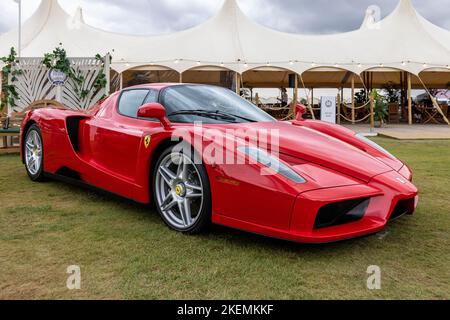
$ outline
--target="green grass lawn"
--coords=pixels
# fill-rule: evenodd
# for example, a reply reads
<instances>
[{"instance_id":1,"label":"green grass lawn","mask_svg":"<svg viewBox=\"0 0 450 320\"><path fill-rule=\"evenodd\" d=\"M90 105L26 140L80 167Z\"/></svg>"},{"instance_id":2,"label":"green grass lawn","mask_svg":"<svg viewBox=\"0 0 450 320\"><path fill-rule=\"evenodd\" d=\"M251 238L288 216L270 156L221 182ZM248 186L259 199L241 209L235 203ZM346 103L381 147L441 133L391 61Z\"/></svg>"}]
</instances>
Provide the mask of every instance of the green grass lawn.
<instances>
[{"instance_id":1,"label":"green grass lawn","mask_svg":"<svg viewBox=\"0 0 450 320\"><path fill-rule=\"evenodd\" d=\"M34 183L30 182L18 156L0 156L0 298L29 299L46 298L153 299L366 299L450 299L450 141L397 141L379 138L375 140L405 161L414 169L414 179L421 192L421 201L416 215L405 217L389 225L385 232L365 238L327 245L305 245L276 240L215 226L207 235L185 236L169 230L151 209L113 197L105 196L58 182ZM66 287L66 268L70 265L80 265L82 275L81 290L70 291ZM382 271L382 289L373 291L366 289L367 269L368 265L379 265Z\"/></svg>"}]
</instances>

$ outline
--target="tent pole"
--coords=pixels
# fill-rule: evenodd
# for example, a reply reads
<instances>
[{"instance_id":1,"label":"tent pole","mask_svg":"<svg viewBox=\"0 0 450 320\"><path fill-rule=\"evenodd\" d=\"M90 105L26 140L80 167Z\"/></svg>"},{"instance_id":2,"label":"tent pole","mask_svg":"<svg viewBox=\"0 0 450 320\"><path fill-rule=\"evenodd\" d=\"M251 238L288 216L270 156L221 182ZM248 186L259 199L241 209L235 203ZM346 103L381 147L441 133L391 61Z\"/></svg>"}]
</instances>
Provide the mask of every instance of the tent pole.
<instances>
[{"instance_id":1,"label":"tent pole","mask_svg":"<svg viewBox=\"0 0 450 320\"><path fill-rule=\"evenodd\" d=\"M355 81L354 74L352 74L351 83L351 93L352 99L351 97L352 115L351 113L352 124L355 124Z\"/></svg>"},{"instance_id":2,"label":"tent pole","mask_svg":"<svg viewBox=\"0 0 450 320\"><path fill-rule=\"evenodd\" d=\"M312 119L315 120L314 107L314 88L311 88L311 107Z\"/></svg>"},{"instance_id":3,"label":"tent pole","mask_svg":"<svg viewBox=\"0 0 450 320\"><path fill-rule=\"evenodd\" d=\"M403 119L404 109L404 93L403 76L403 71L400 71L400 78L399 76L400 84L400 99L401 109L402 117Z\"/></svg>"},{"instance_id":4,"label":"tent pole","mask_svg":"<svg viewBox=\"0 0 450 320\"><path fill-rule=\"evenodd\" d=\"M22 1L20 0L18 1L14 1L18 3L18 11L19 9L18 16L18 53L18 57L21 58L22 52Z\"/></svg>"},{"instance_id":5,"label":"tent pole","mask_svg":"<svg viewBox=\"0 0 450 320\"><path fill-rule=\"evenodd\" d=\"M403 72L403 103L402 101L405 111L406 116L408 119L408 110L407 112L408 106L408 74L407 72ZM407 121L409 120L407 119L406 119Z\"/></svg>"},{"instance_id":6,"label":"tent pole","mask_svg":"<svg viewBox=\"0 0 450 320\"><path fill-rule=\"evenodd\" d=\"M408 108L408 124L411 125L413 124L412 105L412 92L411 77L411 73L408 72L407 79L407 90Z\"/></svg>"},{"instance_id":7,"label":"tent pole","mask_svg":"<svg viewBox=\"0 0 450 320\"><path fill-rule=\"evenodd\" d=\"M298 96L298 86L299 84L298 79L298 75L296 72L295 77L294 86L295 84L294 93L294 102L296 105L299 101Z\"/></svg>"},{"instance_id":8,"label":"tent pole","mask_svg":"<svg viewBox=\"0 0 450 320\"><path fill-rule=\"evenodd\" d=\"M0 97L2 96L3 80L3 73L0 69Z\"/></svg>"},{"instance_id":9,"label":"tent pole","mask_svg":"<svg viewBox=\"0 0 450 320\"><path fill-rule=\"evenodd\" d=\"M295 118L295 108L298 103L298 74L296 73L295 72L294 83L293 99L291 103L290 114L294 115Z\"/></svg>"},{"instance_id":10,"label":"tent pole","mask_svg":"<svg viewBox=\"0 0 450 320\"><path fill-rule=\"evenodd\" d=\"M370 95L370 124L371 132L372 132L375 126L374 115L374 103L375 105L374 97L371 93Z\"/></svg>"},{"instance_id":11,"label":"tent pole","mask_svg":"<svg viewBox=\"0 0 450 320\"><path fill-rule=\"evenodd\" d=\"M184 73L180 72L179 77L179 83L183 83L183 74Z\"/></svg>"},{"instance_id":12,"label":"tent pole","mask_svg":"<svg viewBox=\"0 0 450 320\"><path fill-rule=\"evenodd\" d=\"M123 88L123 73L122 71L119 75L120 83L120 90L124 89Z\"/></svg>"},{"instance_id":13,"label":"tent pole","mask_svg":"<svg viewBox=\"0 0 450 320\"><path fill-rule=\"evenodd\" d=\"M337 99L337 124L339 124L340 126L341 120L341 96L338 92Z\"/></svg>"},{"instance_id":14,"label":"tent pole","mask_svg":"<svg viewBox=\"0 0 450 320\"><path fill-rule=\"evenodd\" d=\"M367 86L365 92L366 102L369 98L370 90L370 85L369 72L365 72L365 82Z\"/></svg>"},{"instance_id":15,"label":"tent pole","mask_svg":"<svg viewBox=\"0 0 450 320\"><path fill-rule=\"evenodd\" d=\"M310 100L310 94L308 94L307 88L302 76L302 74L297 74L297 80L298 78L301 82L303 90L304 89L306 96L306 102L307 106L311 113L313 121L314 119L315 121L315 117L312 104Z\"/></svg>"},{"instance_id":16,"label":"tent pole","mask_svg":"<svg viewBox=\"0 0 450 320\"><path fill-rule=\"evenodd\" d=\"M374 72L372 72L374 71L370 72L370 90L371 92L374 88L373 84Z\"/></svg>"},{"instance_id":17,"label":"tent pole","mask_svg":"<svg viewBox=\"0 0 450 320\"><path fill-rule=\"evenodd\" d=\"M239 95L240 95L240 88L241 90L240 83L240 77L238 72L235 73L236 81L235 79L236 85L236 94Z\"/></svg>"},{"instance_id":18,"label":"tent pole","mask_svg":"<svg viewBox=\"0 0 450 320\"><path fill-rule=\"evenodd\" d=\"M344 86L343 84L341 88L340 103L339 108L341 108L343 103L344 103Z\"/></svg>"}]
</instances>

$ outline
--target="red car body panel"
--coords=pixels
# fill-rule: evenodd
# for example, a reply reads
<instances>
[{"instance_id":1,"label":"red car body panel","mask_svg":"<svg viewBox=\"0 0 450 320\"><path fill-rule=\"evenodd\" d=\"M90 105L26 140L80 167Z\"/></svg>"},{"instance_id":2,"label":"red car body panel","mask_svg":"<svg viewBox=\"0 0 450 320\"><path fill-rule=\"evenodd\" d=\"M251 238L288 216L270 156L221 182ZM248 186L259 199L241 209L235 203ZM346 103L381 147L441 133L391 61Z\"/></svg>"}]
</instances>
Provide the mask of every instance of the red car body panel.
<instances>
[{"instance_id":1,"label":"red car body panel","mask_svg":"<svg viewBox=\"0 0 450 320\"><path fill-rule=\"evenodd\" d=\"M417 205L418 191L411 181L412 177L411 171L400 161L355 137L355 133L342 127L318 121L296 121L290 122L255 123L204 125L204 129L212 128L222 132L232 128L278 130L280 139L280 159L305 179L306 183L298 184L280 175L261 175L262 164L218 164L204 155L203 160L210 182L212 198L212 222L218 224L278 238L302 242L331 242L370 234L382 230L399 204L406 206L405 212L412 214ZM150 167L161 144L170 140L174 132L182 131L193 139L197 135L201 135L203 147L218 143L204 137L202 131L195 130L193 124L172 124L172 128L164 128L161 123L121 116L117 111L119 93L115 93L87 112L46 108L29 112L24 119L21 132L25 132L31 123L37 123L41 130L44 146L44 172L57 175L64 167L79 174L79 179L85 183L142 203L151 203ZM352 222L321 228L314 227L318 212L327 205L362 198L370 200L362 218ZM75 146L68 131L69 119L77 119L78 127ZM141 85L140 87L161 90L172 84ZM229 144L216 146L237 154L238 139L230 150ZM146 148L144 142L145 136L151 136L151 144Z\"/></svg>"}]
</instances>

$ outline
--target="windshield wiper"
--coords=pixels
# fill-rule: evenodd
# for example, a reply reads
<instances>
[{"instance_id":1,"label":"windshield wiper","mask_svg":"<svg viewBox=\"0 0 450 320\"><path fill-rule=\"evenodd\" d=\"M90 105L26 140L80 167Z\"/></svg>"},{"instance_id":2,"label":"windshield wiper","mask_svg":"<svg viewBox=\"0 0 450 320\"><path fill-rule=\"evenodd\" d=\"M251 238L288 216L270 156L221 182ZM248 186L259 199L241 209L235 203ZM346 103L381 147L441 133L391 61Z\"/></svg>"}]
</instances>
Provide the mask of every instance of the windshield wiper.
<instances>
[{"instance_id":1,"label":"windshield wiper","mask_svg":"<svg viewBox=\"0 0 450 320\"><path fill-rule=\"evenodd\" d=\"M237 115L230 113L226 113L219 111L215 111L220 114L229 116L243 120L247 121L248 122L258 122L255 120L251 119Z\"/></svg>"},{"instance_id":2,"label":"windshield wiper","mask_svg":"<svg viewBox=\"0 0 450 320\"><path fill-rule=\"evenodd\" d=\"M231 122L235 122L236 118L232 116L218 112L209 111L205 110L182 110L171 113L167 116L169 117L179 115L192 115L204 117L213 119L218 120L223 120Z\"/></svg>"},{"instance_id":3,"label":"windshield wiper","mask_svg":"<svg viewBox=\"0 0 450 320\"><path fill-rule=\"evenodd\" d=\"M219 117L224 120L234 121L237 119L236 118L249 122L258 122L255 120L249 119L241 116L229 113L226 113L219 110L214 111L210 111L201 109L197 110L182 110L175 112L172 113L168 116L181 115L195 115L209 117L213 118L214 117Z\"/></svg>"}]
</instances>

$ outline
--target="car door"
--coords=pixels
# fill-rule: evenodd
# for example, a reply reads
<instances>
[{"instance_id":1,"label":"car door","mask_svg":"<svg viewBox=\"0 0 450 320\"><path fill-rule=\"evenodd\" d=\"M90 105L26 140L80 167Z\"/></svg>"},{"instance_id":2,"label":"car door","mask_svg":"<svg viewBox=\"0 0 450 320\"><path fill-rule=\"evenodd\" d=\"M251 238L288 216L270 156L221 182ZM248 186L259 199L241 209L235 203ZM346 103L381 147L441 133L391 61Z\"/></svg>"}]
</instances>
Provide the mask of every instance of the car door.
<instances>
[{"instance_id":1,"label":"car door","mask_svg":"<svg viewBox=\"0 0 450 320\"><path fill-rule=\"evenodd\" d=\"M138 159L138 155L143 135L143 130L151 124L143 123L144 120L137 119L137 111L144 103L157 101L157 91L146 89L132 89L128 90L124 90L119 97L116 104L113 109L110 117L95 117L88 122L91 140L92 161L101 170L123 180L127 180L131 183L135 182L136 176L136 166ZM159 124L155 122L155 126Z\"/></svg>"}]
</instances>

